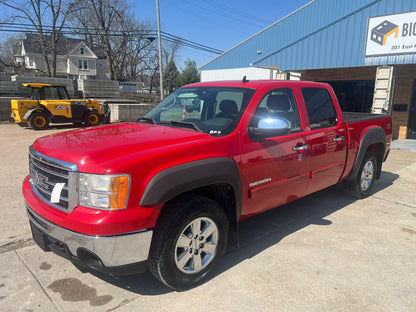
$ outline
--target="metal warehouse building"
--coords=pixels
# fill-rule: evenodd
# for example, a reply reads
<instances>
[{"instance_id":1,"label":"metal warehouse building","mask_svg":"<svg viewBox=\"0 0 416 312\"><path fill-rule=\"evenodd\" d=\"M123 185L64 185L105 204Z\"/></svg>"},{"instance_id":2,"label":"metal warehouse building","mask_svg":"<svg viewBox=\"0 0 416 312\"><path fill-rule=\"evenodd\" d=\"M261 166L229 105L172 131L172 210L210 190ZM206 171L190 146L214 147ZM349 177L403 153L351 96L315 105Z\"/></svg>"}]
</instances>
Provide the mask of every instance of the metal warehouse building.
<instances>
[{"instance_id":1,"label":"metal warehouse building","mask_svg":"<svg viewBox=\"0 0 416 312\"><path fill-rule=\"evenodd\" d=\"M392 113L393 121L393 138L401 138L416 139L416 0L314 0L209 62L201 68L201 81L240 79L245 75L249 79L297 79L327 82L331 84L339 98L343 110L347 111Z\"/></svg>"}]
</instances>

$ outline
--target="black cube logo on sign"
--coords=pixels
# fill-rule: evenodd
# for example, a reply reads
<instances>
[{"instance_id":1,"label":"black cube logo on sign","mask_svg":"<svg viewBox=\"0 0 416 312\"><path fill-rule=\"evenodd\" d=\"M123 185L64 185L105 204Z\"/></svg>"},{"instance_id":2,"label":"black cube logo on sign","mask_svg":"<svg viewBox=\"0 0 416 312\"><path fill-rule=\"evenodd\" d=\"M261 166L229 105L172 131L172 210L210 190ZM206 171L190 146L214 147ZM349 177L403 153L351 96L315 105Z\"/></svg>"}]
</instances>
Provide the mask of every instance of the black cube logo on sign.
<instances>
[{"instance_id":1,"label":"black cube logo on sign","mask_svg":"<svg viewBox=\"0 0 416 312\"><path fill-rule=\"evenodd\" d=\"M399 33L399 29L398 25L392 23L387 20L385 20L371 30L371 40L377 43L382 46L384 46L388 37L393 34L395 38L397 38Z\"/></svg>"}]
</instances>

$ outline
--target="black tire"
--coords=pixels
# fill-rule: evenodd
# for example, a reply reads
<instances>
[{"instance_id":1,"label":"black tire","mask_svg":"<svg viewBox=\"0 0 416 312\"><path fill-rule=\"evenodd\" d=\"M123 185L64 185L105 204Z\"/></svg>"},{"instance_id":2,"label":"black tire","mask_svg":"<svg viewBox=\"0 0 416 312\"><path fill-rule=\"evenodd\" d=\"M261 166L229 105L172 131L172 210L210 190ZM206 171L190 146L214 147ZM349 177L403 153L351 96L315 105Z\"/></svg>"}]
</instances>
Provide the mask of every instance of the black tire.
<instances>
[{"instance_id":1,"label":"black tire","mask_svg":"<svg viewBox=\"0 0 416 312\"><path fill-rule=\"evenodd\" d=\"M99 124L100 122L100 115L95 111L89 111L85 114L84 119L84 125L87 126L94 126Z\"/></svg>"},{"instance_id":2,"label":"black tire","mask_svg":"<svg viewBox=\"0 0 416 312\"><path fill-rule=\"evenodd\" d=\"M102 122L105 124L110 124L111 118L111 110L108 104L103 104L101 105L102 117Z\"/></svg>"},{"instance_id":3,"label":"black tire","mask_svg":"<svg viewBox=\"0 0 416 312\"><path fill-rule=\"evenodd\" d=\"M104 124L110 124L111 122L111 112L109 112L105 114L104 119Z\"/></svg>"},{"instance_id":4,"label":"black tire","mask_svg":"<svg viewBox=\"0 0 416 312\"><path fill-rule=\"evenodd\" d=\"M352 196L359 199L364 198L369 196L374 185L378 168L377 167L377 162L376 158L372 152L367 151L364 157L361 165L356 177L352 179L346 180L344 183L344 188L347 193Z\"/></svg>"},{"instance_id":5,"label":"black tire","mask_svg":"<svg viewBox=\"0 0 416 312\"><path fill-rule=\"evenodd\" d=\"M49 119L46 113L38 111L36 111L32 113L29 118L28 121L29 126L34 130L43 130L49 127Z\"/></svg>"},{"instance_id":6,"label":"black tire","mask_svg":"<svg viewBox=\"0 0 416 312\"><path fill-rule=\"evenodd\" d=\"M169 287L177 290L188 289L207 279L220 262L226 247L228 236L228 222L225 212L219 204L205 197L194 195L173 199L162 211L154 231L148 262L149 269L156 278Z\"/></svg>"}]
</instances>

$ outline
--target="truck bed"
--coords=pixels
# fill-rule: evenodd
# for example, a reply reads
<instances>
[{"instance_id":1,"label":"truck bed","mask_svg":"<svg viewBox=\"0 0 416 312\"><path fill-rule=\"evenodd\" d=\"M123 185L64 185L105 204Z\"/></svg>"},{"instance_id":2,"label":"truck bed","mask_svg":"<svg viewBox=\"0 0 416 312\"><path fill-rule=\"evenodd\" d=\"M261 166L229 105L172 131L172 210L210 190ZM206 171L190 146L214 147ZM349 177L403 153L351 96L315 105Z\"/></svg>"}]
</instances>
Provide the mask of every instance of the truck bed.
<instances>
[{"instance_id":1,"label":"truck bed","mask_svg":"<svg viewBox=\"0 0 416 312\"><path fill-rule=\"evenodd\" d=\"M346 178L350 173L356 161L357 154L361 143L362 138L362 134L366 132L369 128L382 128L386 134L389 133L386 139L389 143L391 140L391 116L387 114L355 113L357 112L342 112L344 120L347 125L349 150L348 148L347 160L344 173L343 178ZM386 149L386 154L389 149ZM383 159L386 157L384 155Z\"/></svg>"},{"instance_id":2,"label":"truck bed","mask_svg":"<svg viewBox=\"0 0 416 312\"><path fill-rule=\"evenodd\" d=\"M390 115L384 114L374 114L370 113L354 112L342 112L343 117L345 122L347 123L351 123L361 121L378 119L383 118L388 116Z\"/></svg>"}]
</instances>

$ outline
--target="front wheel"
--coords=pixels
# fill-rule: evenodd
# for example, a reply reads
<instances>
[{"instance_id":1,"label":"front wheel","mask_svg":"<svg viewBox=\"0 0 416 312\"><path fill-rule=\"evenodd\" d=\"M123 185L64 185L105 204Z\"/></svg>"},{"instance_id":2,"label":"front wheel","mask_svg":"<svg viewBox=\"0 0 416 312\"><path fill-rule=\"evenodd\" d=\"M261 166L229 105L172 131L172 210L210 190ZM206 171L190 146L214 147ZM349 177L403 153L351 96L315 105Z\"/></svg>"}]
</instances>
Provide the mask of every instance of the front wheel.
<instances>
[{"instance_id":1,"label":"front wheel","mask_svg":"<svg viewBox=\"0 0 416 312\"><path fill-rule=\"evenodd\" d=\"M34 130L42 130L46 129L49 125L49 120L47 115L43 112L39 111L34 111L29 118L28 122L30 127Z\"/></svg>"},{"instance_id":2,"label":"front wheel","mask_svg":"<svg viewBox=\"0 0 416 312\"><path fill-rule=\"evenodd\" d=\"M365 155L359 170L357 176L350 180L344 181L344 186L347 193L357 198L364 198L369 196L374 184L376 177L377 167L377 163L376 158L372 152L367 151Z\"/></svg>"},{"instance_id":3,"label":"front wheel","mask_svg":"<svg viewBox=\"0 0 416 312\"><path fill-rule=\"evenodd\" d=\"M168 203L161 215L155 230L148 262L149 268L153 275L167 286L177 290L189 288L206 279L219 263L224 253L228 236L228 222L224 210L216 202L204 197L193 195L176 199Z\"/></svg>"},{"instance_id":4,"label":"front wheel","mask_svg":"<svg viewBox=\"0 0 416 312\"><path fill-rule=\"evenodd\" d=\"M93 111L88 111L85 116L84 119L84 124L87 126L94 126L99 124L100 122L100 116L97 112Z\"/></svg>"}]
</instances>

